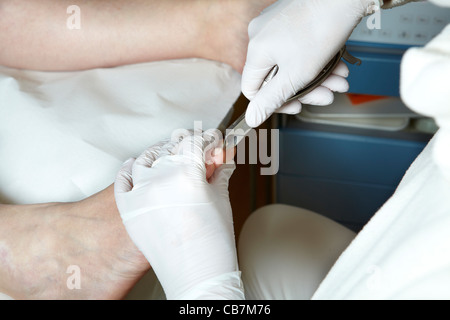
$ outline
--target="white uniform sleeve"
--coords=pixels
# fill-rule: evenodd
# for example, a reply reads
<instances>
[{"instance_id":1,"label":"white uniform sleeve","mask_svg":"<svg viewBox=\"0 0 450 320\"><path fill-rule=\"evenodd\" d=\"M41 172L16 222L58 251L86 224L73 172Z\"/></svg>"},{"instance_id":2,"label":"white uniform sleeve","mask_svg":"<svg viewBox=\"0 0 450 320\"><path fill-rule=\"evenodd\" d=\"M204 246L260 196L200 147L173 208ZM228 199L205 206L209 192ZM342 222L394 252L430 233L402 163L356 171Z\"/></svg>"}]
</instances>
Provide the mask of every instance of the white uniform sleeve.
<instances>
[{"instance_id":1,"label":"white uniform sleeve","mask_svg":"<svg viewBox=\"0 0 450 320\"><path fill-rule=\"evenodd\" d=\"M448 284L450 280L450 232L450 147L450 92L448 88L448 77L450 73L450 25L425 47L411 49L406 53L402 63L401 82L401 95L406 104L418 113L434 118L440 129L431 142L410 168L393 196L379 211L361 232L337 262L314 296L317 299L448 299L450 292Z\"/></svg>"}]
</instances>

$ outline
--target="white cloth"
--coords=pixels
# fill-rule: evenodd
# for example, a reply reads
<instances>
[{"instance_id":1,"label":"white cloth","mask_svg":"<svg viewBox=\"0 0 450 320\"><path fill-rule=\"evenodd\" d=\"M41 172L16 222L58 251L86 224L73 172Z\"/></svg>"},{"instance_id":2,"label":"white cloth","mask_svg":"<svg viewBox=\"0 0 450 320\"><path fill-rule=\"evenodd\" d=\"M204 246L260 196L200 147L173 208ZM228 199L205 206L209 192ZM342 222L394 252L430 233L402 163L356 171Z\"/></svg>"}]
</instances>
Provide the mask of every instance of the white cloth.
<instances>
[{"instance_id":1,"label":"white cloth","mask_svg":"<svg viewBox=\"0 0 450 320\"><path fill-rule=\"evenodd\" d=\"M192 129L195 121L202 121L203 130L217 127L225 117L240 94L240 75L227 65L204 60L191 59L189 60L167 61L132 65L108 69L99 69L75 72L41 72L17 70L0 67L0 202L18 204L77 201L98 192L112 183L123 162L130 157L136 157L149 146L169 137L175 129L183 128Z\"/></svg>"},{"instance_id":2,"label":"white cloth","mask_svg":"<svg viewBox=\"0 0 450 320\"><path fill-rule=\"evenodd\" d=\"M326 299L450 299L450 215L450 94L448 78L450 74L450 26L424 48L410 49L402 62L401 87L402 97L408 106L417 112L434 117L441 128L407 172L393 196L375 215L341 255L312 297L319 300ZM288 299L297 299L292 288L282 291L283 285L296 278L295 268L291 267L292 272L283 274L284 282L276 284ZM270 289L259 293L259 298L270 296L271 292L277 292L276 288L270 287ZM242 271L251 268L240 263ZM244 286L251 287L255 284L244 282ZM311 245L310 250L317 249ZM240 236L245 240L245 234ZM291 220L292 226L296 222ZM243 277L248 281L245 273Z\"/></svg>"},{"instance_id":3,"label":"white cloth","mask_svg":"<svg viewBox=\"0 0 450 320\"><path fill-rule=\"evenodd\" d=\"M227 65L206 60L191 59L185 60L154 62L107 69L99 69L75 72L42 72L19 70L0 67L0 202L14 204L77 201L98 192L112 183L124 160L132 156L137 156L150 145L170 137L173 131L180 128L192 128L195 121L202 121L203 129L217 128L226 117L240 93L240 75ZM143 278L129 294L129 299L144 299L161 298L161 288L151 271L148 276ZM0 299L10 298L0 294Z\"/></svg>"}]
</instances>

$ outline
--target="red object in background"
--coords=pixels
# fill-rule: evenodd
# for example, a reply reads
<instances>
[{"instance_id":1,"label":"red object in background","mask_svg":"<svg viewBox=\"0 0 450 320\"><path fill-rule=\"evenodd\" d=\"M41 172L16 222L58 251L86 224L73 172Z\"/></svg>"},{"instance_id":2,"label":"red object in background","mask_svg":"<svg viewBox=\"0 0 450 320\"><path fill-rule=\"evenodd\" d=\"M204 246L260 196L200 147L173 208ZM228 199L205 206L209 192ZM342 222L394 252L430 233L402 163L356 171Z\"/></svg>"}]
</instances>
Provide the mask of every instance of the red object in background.
<instances>
[{"instance_id":1,"label":"red object in background","mask_svg":"<svg viewBox=\"0 0 450 320\"><path fill-rule=\"evenodd\" d=\"M358 105L374 101L388 98L389 97L383 96L368 95L356 94L347 94L348 97L352 105Z\"/></svg>"}]
</instances>

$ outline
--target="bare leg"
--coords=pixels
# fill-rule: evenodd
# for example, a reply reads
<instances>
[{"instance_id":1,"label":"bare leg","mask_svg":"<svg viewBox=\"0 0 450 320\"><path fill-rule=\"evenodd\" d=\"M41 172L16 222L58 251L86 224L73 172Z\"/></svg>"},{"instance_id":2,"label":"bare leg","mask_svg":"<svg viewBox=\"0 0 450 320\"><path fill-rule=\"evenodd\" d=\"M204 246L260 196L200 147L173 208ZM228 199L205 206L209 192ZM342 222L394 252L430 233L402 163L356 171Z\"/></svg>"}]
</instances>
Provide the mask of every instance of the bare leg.
<instances>
[{"instance_id":1,"label":"bare leg","mask_svg":"<svg viewBox=\"0 0 450 320\"><path fill-rule=\"evenodd\" d=\"M83 201L75 203L16 206L0 205L0 291L16 299L121 299L145 273L150 267L147 261L130 240L121 220L114 201L113 186L110 187ZM66 282L72 273L67 273L69 266L79 266L81 289L69 289Z\"/></svg>"},{"instance_id":2,"label":"bare leg","mask_svg":"<svg viewBox=\"0 0 450 320\"><path fill-rule=\"evenodd\" d=\"M38 2L30 0L0 0L0 30L7 30L0 33L0 65L27 69L50 70L76 70L100 67L109 67L142 62L197 57L226 63L241 72L245 61L248 42L247 28L250 21L275 0L131 0L100 0L90 1L82 0L77 2L80 12L80 29L67 29L67 21L70 17L66 10L74 2L67 0L43 0Z\"/></svg>"}]
</instances>

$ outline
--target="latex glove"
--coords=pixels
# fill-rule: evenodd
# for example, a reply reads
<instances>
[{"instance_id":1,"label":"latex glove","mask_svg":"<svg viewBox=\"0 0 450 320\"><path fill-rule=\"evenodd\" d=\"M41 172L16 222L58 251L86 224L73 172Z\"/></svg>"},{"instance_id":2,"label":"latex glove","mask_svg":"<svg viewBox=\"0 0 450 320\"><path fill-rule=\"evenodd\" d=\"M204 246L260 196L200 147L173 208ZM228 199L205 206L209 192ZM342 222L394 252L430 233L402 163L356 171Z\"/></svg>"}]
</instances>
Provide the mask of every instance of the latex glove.
<instances>
[{"instance_id":1,"label":"latex glove","mask_svg":"<svg viewBox=\"0 0 450 320\"><path fill-rule=\"evenodd\" d=\"M167 299L244 299L243 289L238 268L232 214L228 192L228 181L235 167L234 162L224 164L216 169L210 180L206 181L205 152L214 148L209 144L207 135L196 134L186 137L178 144L159 145L148 150L135 161L131 160L125 163L118 175L115 186L115 197L124 225L131 238L151 264L166 294Z\"/></svg>"},{"instance_id":2,"label":"latex glove","mask_svg":"<svg viewBox=\"0 0 450 320\"><path fill-rule=\"evenodd\" d=\"M275 112L294 114L301 112L302 103L314 105L324 105L331 104L334 98L333 92L348 92L348 84L346 78L349 72L343 61L334 72L322 85L312 92L299 100L286 104L285 102L310 83L345 44L354 29L364 16L380 5L379 0L280 0L263 11L261 15L253 20L249 26L249 46L242 78L242 92L250 101L246 115L246 122L253 127L258 126ZM278 74L265 86L261 88L264 79L276 64L279 68Z\"/></svg>"}]
</instances>

